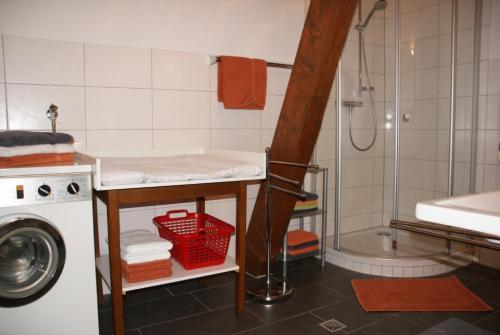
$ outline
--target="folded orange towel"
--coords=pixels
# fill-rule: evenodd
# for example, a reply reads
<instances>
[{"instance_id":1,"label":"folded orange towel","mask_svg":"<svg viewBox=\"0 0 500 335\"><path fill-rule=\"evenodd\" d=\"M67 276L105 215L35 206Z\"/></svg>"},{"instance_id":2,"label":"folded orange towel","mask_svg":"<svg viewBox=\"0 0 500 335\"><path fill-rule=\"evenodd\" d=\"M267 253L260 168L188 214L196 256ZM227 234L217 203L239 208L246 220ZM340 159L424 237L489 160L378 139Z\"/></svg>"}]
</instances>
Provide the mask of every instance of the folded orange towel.
<instances>
[{"instance_id":1,"label":"folded orange towel","mask_svg":"<svg viewBox=\"0 0 500 335\"><path fill-rule=\"evenodd\" d=\"M301 230L295 230L288 232L288 246L297 246L297 245L313 241L318 239L317 235L307 231Z\"/></svg>"},{"instance_id":2,"label":"folded orange towel","mask_svg":"<svg viewBox=\"0 0 500 335\"><path fill-rule=\"evenodd\" d=\"M220 56L218 67L218 101L223 102L226 109L264 109L266 99L267 81L267 64L264 60L230 56Z\"/></svg>"},{"instance_id":3,"label":"folded orange towel","mask_svg":"<svg viewBox=\"0 0 500 335\"><path fill-rule=\"evenodd\" d=\"M132 273L122 273L123 277L125 278L127 282L132 283L151 280L162 278L166 278L172 275L172 269L168 268L163 270L158 270L146 272Z\"/></svg>"},{"instance_id":4,"label":"folded orange towel","mask_svg":"<svg viewBox=\"0 0 500 335\"><path fill-rule=\"evenodd\" d=\"M141 272L145 272L157 270L170 269L172 264L170 259L166 259L168 260L163 260L147 262L134 264L131 265L126 262L123 260L121 261L122 267L122 272L130 273Z\"/></svg>"},{"instance_id":5,"label":"folded orange towel","mask_svg":"<svg viewBox=\"0 0 500 335\"><path fill-rule=\"evenodd\" d=\"M319 244L318 244L311 246L293 250L289 249L287 251L287 255L293 256L300 255L312 252L318 250L319 250Z\"/></svg>"},{"instance_id":6,"label":"folded orange towel","mask_svg":"<svg viewBox=\"0 0 500 335\"><path fill-rule=\"evenodd\" d=\"M50 165L65 164L74 162L74 153L49 153L47 154L33 154L20 156L8 157L0 157L0 168L16 167L27 166L35 166Z\"/></svg>"}]
</instances>

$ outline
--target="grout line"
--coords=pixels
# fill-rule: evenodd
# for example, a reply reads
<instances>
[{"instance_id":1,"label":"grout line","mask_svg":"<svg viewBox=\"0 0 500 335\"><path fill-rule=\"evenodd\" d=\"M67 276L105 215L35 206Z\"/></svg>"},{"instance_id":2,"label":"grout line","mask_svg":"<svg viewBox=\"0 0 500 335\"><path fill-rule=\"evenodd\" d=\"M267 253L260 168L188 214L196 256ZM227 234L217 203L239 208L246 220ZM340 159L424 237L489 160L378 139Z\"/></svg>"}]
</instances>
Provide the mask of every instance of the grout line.
<instances>
[{"instance_id":1,"label":"grout line","mask_svg":"<svg viewBox=\"0 0 500 335\"><path fill-rule=\"evenodd\" d=\"M208 310L211 311L212 309L208 306L200 299L192 293L189 293L189 295L195 299L197 301L204 307Z\"/></svg>"},{"instance_id":2,"label":"grout line","mask_svg":"<svg viewBox=\"0 0 500 335\"><path fill-rule=\"evenodd\" d=\"M1 49L3 59L3 63L1 64L0 64L3 68L4 76L4 88L5 108L5 112L6 130L10 130L9 119L9 108L8 99L7 78L6 68L5 45L5 35L1 35L2 47L2 51Z\"/></svg>"},{"instance_id":3,"label":"grout line","mask_svg":"<svg viewBox=\"0 0 500 335\"><path fill-rule=\"evenodd\" d=\"M245 311L250 314L254 316L261 321L264 322L265 325L267 325L270 323L261 317L259 315L248 308L245 308Z\"/></svg>"},{"instance_id":4,"label":"grout line","mask_svg":"<svg viewBox=\"0 0 500 335\"><path fill-rule=\"evenodd\" d=\"M154 137L155 139L154 116L154 100L153 79L153 49L149 49L150 53L150 87L151 107L151 148L155 149L155 142Z\"/></svg>"},{"instance_id":5,"label":"grout line","mask_svg":"<svg viewBox=\"0 0 500 335\"><path fill-rule=\"evenodd\" d=\"M87 116L87 97L86 76L86 43L83 43L83 80L84 100L84 120L85 140L85 150L88 150L88 137Z\"/></svg>"}]
</instances>

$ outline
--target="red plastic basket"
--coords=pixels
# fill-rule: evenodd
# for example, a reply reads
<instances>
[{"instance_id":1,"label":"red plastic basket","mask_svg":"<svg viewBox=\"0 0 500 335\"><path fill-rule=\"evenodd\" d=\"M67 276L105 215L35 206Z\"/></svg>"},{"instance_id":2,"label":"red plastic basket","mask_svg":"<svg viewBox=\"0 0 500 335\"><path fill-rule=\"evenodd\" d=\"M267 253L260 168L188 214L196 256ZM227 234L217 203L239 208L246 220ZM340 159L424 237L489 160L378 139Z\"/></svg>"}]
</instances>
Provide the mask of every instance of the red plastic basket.
<instances>
[{"instance_id":1,"label":"red plastic basket","mask_svg":"<svg viewBox=\"0 0 500 335\"><path fill-rule=\"evenodd\" d=\"M172 256L175 259L186 269L194 269L209 266L222 264L225 260L229 243L230 236L234 231L234 227L214 217L204 213L190 213L186 210L175 210L167 212L164 216L159 216L152 219L157 228L161 237L169 240L173 243Z\"/></svg>"}]
</instances>

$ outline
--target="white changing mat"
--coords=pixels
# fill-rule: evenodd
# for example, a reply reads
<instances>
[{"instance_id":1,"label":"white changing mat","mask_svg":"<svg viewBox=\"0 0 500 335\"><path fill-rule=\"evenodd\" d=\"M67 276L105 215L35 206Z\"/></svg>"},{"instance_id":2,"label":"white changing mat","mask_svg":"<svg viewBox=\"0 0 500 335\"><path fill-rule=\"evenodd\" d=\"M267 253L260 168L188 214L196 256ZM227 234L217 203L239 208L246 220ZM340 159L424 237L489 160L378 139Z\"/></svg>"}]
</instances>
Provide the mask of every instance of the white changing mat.
<instances>
[{"instance_id":1,"label":"white changing mat","mask_svg":"<svg viewBox=\"0 0 500 335\"><path fill-rule=\"evenodd\" d=\"M193 180L202 180L257 176L263 171L260 166L251 163L219 157L214 155L191 154L186 155L163 157L144 157L132 158L110 157L101 159L101 183L104 185L121 185L147 183L155 183L178 182Z\"/></svg>"}]
</instances>

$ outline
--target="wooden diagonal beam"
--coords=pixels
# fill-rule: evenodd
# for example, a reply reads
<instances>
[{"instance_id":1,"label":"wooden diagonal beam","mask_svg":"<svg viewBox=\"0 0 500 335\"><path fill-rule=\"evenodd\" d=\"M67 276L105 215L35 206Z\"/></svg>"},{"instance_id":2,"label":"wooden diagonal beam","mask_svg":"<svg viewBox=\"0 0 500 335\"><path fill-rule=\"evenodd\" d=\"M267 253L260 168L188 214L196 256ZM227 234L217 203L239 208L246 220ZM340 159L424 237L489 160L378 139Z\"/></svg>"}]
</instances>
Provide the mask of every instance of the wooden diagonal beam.
<instances>
[{"instance_id":1,"label":"wooden diagonal beam","mask_svg":"<svg viewBox=\"0 0 500 335\"><path fill-rule=\"evenodd\" d=\"M340 57L343 50L358 1L354 0L311 0L301 38L271 148L271 160L286 161L306 164L310 161L319 133L325 109L330 93ZM247 233L247 271L258 276L264 272L266 229L263 187L259 191L257 201L252 215ZM271 197L273 229L272 238L272 254L276 255L282 243L296 200L293 196L272 190ZM271 165L270 172L292 179L303 181L305 174L305 168ZM275 185L298 191L299 189L275 180Z\"/></svg>"}]
</instances>

